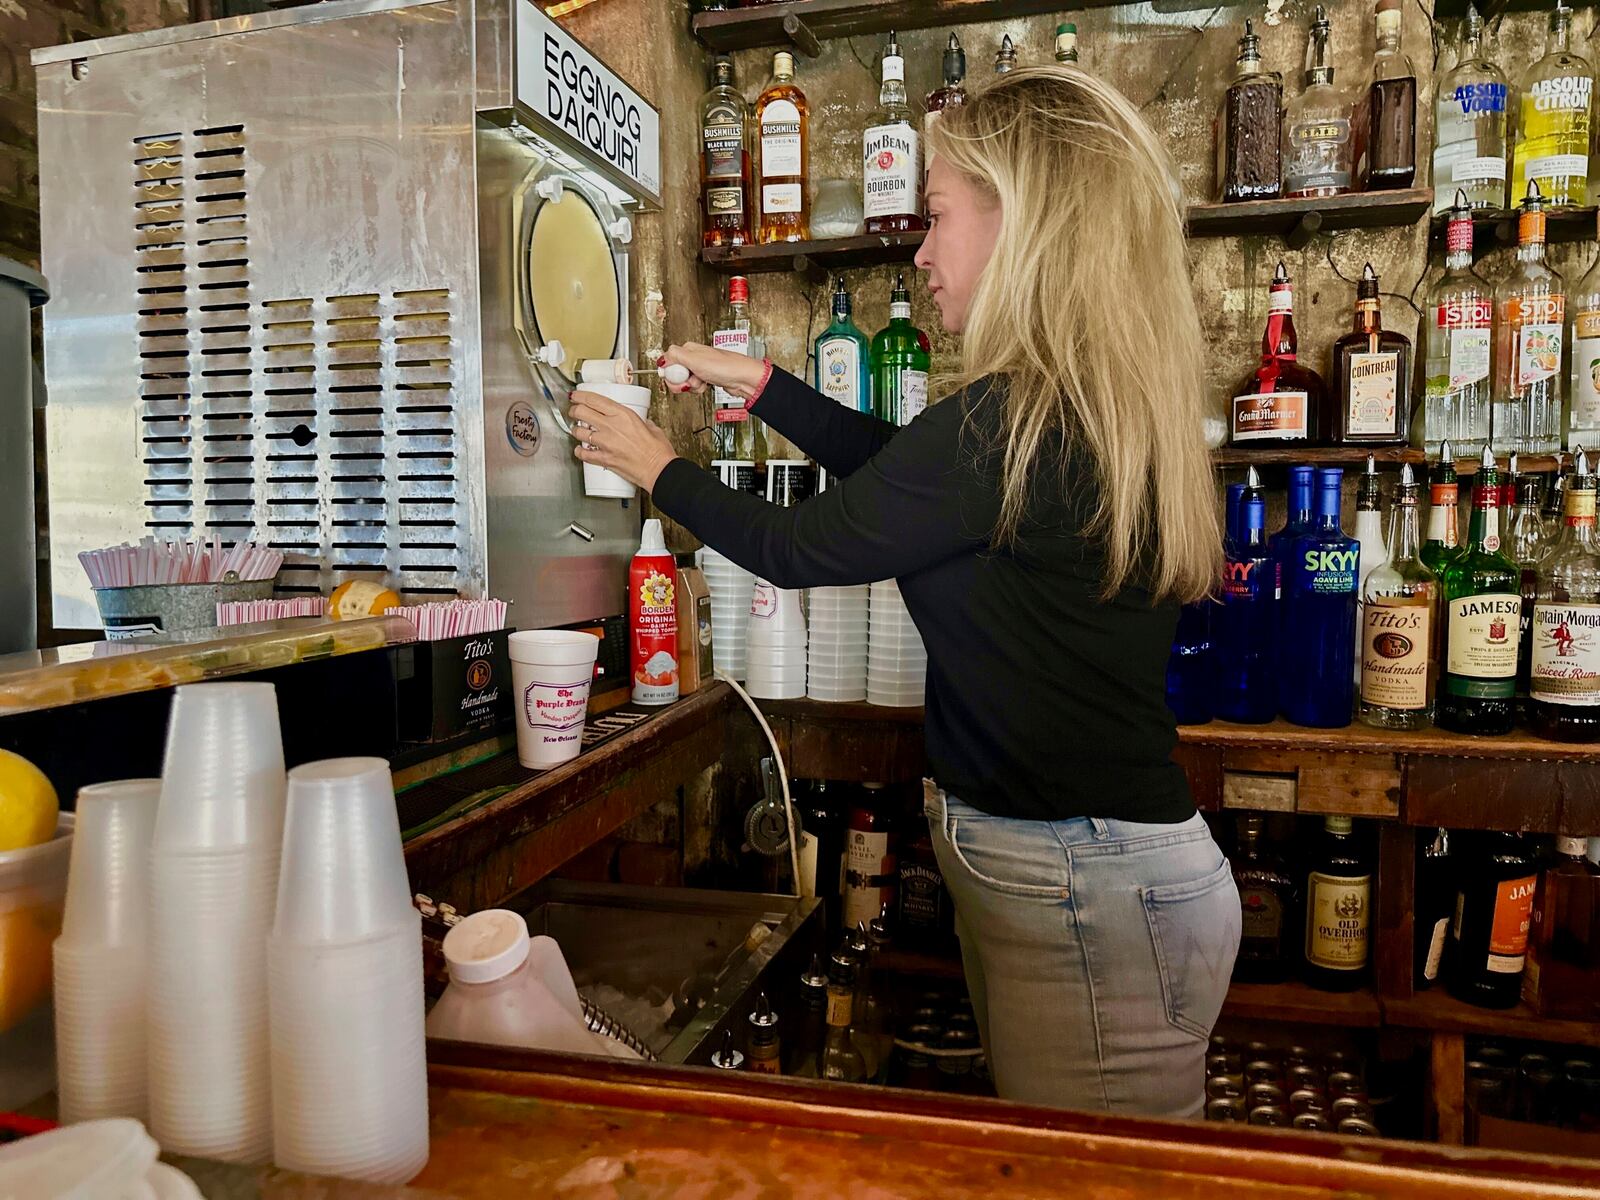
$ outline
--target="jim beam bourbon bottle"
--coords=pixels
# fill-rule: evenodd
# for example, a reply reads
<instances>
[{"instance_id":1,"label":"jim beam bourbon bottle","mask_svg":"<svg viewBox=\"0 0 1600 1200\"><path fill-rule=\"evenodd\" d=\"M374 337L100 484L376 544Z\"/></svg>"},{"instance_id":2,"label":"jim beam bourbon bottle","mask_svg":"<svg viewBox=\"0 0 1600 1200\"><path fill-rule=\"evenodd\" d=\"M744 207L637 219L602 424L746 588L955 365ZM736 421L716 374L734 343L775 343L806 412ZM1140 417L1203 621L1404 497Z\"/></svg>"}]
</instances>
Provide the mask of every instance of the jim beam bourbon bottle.
<instances>
[{"instance_id":1,"label":"jim beam bourbon bottle","mask_svg":"<svg viewBox=\"0 0 1600 1200\"><path fill-rule=\"evenodd\" d=\"M863 136L863 198L864 226L868 233L891 233L925 229L922 211L922 167L921 134L914 122L904 79L904 59L892 30L882 58L882 78L877 122L865 129Z\"/></svg>"},{"instance_id":2,"label":"jim beam bourbon bottle","mask_svg":"<svg viewBox=\"0 0 1600 1200\"><path fill-rule=\"evenodd\" d=\"M1294 324L1292 285L1285 265L1279 261L1270 289L1267 321L1262 343L1260 365L1240 383L1231 406L1231 442L1236 445L1260 447L1316 444L1327 440L1329 421L1325 382L1314 370L1297 363L1297 338Z\"/></svg>"}]
</instances>

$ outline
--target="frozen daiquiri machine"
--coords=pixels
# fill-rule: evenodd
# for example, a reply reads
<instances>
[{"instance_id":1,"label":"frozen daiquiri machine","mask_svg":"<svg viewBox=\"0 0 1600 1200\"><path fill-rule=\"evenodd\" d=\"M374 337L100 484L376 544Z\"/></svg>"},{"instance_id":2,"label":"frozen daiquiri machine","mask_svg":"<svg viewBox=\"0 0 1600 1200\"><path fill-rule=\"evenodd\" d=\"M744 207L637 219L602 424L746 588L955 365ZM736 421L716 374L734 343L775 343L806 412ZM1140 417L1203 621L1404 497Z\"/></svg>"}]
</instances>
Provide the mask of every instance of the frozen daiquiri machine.
<instances>
[{"instance_id":1,"label":"frozen daiquiri machine","mask_svg":"<svg viewBox=\"0 0 1600 1200\"><path fill-rule=\"evenodd\" d=\"M37 51L44 263L55 299L46 312L50 514L55 624L68 629L100 624L78 551L151 536L258 537L286 551L281 591L326 591L347 578L382 580L409 597L492 594L515 602L511 620L522 628L584 622L621 612L626 563L639 534L631 502L588 497L559 413L585 359L630 358L629 210L660 204L659 114L528 0L338 0L330 3Z\"/></svg>"}]
</instances>

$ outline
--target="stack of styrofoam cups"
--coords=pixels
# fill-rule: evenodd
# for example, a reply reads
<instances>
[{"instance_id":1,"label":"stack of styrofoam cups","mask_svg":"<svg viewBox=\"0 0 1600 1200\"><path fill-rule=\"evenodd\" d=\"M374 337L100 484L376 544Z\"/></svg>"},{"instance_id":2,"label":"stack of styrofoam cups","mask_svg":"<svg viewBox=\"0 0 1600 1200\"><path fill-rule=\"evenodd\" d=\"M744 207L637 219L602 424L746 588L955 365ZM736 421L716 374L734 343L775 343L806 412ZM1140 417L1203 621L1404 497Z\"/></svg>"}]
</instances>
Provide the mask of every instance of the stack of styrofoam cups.
<instances>
[{"instance_id":1,"label":"stack of styrofoam cups","mask_svg":"<svg viewBox=\"0 0 1600 1200\"><path fill-rule=\"evenodd\" d=\"M411 902L390 771L382 758L347 758L306 764L289 772L287 820L275 920L268 946L274 1163L283 1169L391 1184L407 1182L424 1167L429 1153L420 915Z\"/></svg>"},{"instance_id":2,"label":"stack of styrofoam cups","mask_svg":"<svg viewBox=\"0 0 1600 1200\"><path fill-rule=\"evenodd\" d=\"M869 610L869 641L867 665L866 696L870 703L886 706L912 707L924 704L927 657L923 641L904 604L897 583L892 581L871 584Z\"/></svg>"},{"instance_id":3,"label":"stack of styrofoam cups","mask_svg":"<svg viewBox=\"0 0 1600 1200\"><path fill-rule=\"evenodd\" d=\"M807 694L811 699L836 702L859 701L866 697L868 644L869 587L862 586L815 588L808 593L808 614L809 636Z\"/></svg>"},{"instance_id":4,"label":"stack of styrofoam cups","mask_svg":"<svg viewBox=\"0 0 1600 1200\"><path fill-rule=\"evenodd\" d=\"M147 1073L145 1021L149 856L161 786L157 779L100 783L79 790L62 932L52 947L59 1119L65 1124L112 1117L145 1118Z\"/></svg>"},{"instance_id":5,"label":"stack of styrofoam cups","mask_svg":"<svg viewBox=\"0 0 1600 1200\"><path fill-rule=\"evenodd\" d=\"M791 699L804 697L806 693L806 625L800 591L779 589L759 578L755 582L748 614L746 689L752 697L766 699Z\"/></svg>"},{"instance_id":6,"label":"stack of styrofoam cups","mask_svg":"<svg viewBox=\"0 0 1600 1200\"><path fill-rule=\"evenodd\" d=\"M714 666L717 671L741 682L746 677L747 629L755 580L753 575L710 547L704 547L697 556L711 594Z\"/></svg>"},{"instance_id":7,"label":"stack of styrofoam cups","mask_svg":"<svg viewBox=\"0 0 1600 1200\"><path fill-rule=\"evenodd\" d=\"M150 1129L166 1152L252 1165L268 1161L272 1148L265 943L273 921L284 816L285 770L274 689L266 683L215 683L178 687L172 706L159 805L151 847L147 1006Z\"/></svg>"}]
</instances>

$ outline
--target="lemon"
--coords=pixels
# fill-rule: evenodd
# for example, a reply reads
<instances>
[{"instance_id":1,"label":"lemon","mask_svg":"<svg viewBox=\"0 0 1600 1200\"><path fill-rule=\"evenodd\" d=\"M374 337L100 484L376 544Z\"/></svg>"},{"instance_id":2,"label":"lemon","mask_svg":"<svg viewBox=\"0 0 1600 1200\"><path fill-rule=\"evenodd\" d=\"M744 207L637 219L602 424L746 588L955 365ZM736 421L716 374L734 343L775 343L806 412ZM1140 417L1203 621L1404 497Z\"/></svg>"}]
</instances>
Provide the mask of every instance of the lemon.
<instances>
[{"instance_id":1,"label":"lemon","mask_svg":"<svg viewBox=\"0 0 1600 1200\"><path fill-rule=\"evenodd\" d=\"M57 828L59 803L55 789L47 777L33 764L15 753L0 749L0 852L22 849L42 844L52 838Z\"/></svg>"}]
</instances>

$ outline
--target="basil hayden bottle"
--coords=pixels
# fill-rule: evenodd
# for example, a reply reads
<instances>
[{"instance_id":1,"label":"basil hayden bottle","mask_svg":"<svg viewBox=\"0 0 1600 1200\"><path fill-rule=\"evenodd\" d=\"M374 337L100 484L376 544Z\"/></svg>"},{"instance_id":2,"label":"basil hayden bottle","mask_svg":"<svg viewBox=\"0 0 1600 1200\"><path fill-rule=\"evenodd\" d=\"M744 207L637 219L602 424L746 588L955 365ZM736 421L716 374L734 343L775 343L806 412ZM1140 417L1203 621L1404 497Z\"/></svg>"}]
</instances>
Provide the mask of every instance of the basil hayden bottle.
<instances>
[{"instance_id":1,"label":"basil hayden bottle","mask_svg":"<svg viewBox=\"0 0 1600 1200\"><path fill-rule=\"evenodd\" d=\"M1501 550L1499 496L1500 474L1491 451L1485 446L1475 482L1469 536L1460 551L1445 561L1440 574L1443 615L1443 660L1436 719L1439 726L1462 733L1503 734L1513 728L1521 606L1521 569Z\"/></svg>"}]
</instances>

